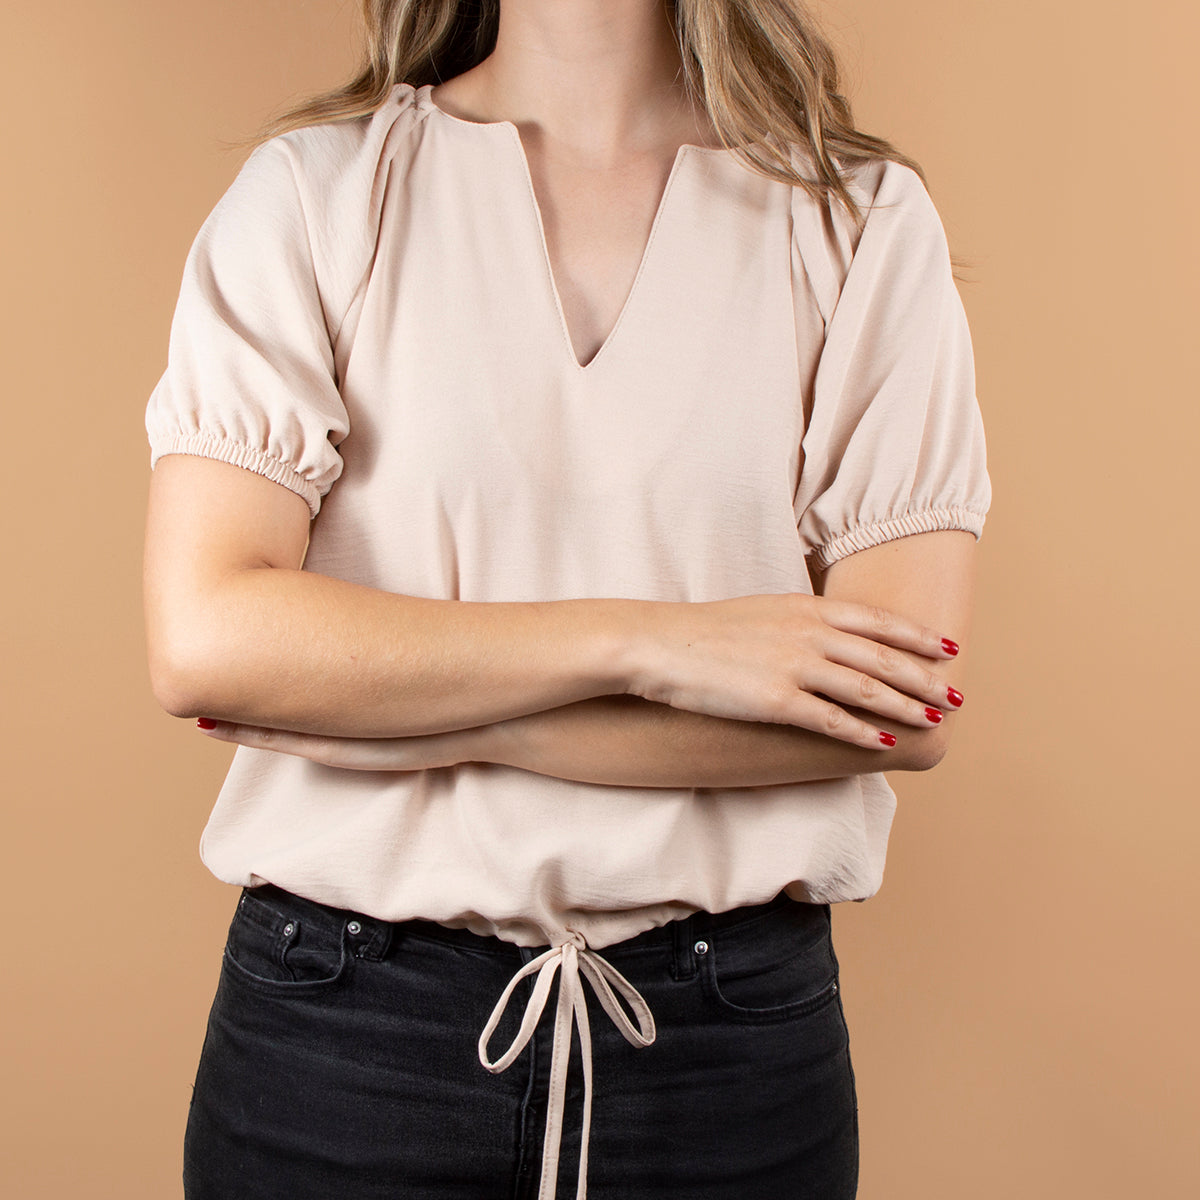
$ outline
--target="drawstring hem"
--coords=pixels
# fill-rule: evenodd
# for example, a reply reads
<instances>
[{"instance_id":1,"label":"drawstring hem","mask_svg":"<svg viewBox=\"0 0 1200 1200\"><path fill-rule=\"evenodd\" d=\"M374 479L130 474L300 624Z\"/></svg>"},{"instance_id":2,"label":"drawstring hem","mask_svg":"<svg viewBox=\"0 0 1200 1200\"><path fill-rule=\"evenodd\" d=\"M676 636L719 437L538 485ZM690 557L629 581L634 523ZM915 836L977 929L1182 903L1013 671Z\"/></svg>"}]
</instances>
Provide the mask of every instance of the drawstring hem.
<instances>
[{"instance_id":1,"label":"drawstring hem","mask_svg":"<svg viewBox=\"0 0 1200 1200\"><path fill-rule=\"evenodd\" d=\"M543 1012L556 972L562 971L556 1008L539 1200L555 1200L572 1026L578 1022L584 1080L583 1113L576 1200L586 1200L587 1155L590 1130L592 1087L592 1063L590 1029L585 997L578 983L581 972L589 981L603 1008L625 1039L637 1048L653 1044L656 1034L653 1016L644 998L610 963L588 947L582 935L572 931L569 940L542 953L521 968L510 981L498 1001L480 1037L478 1047L480 1063L493 1074L504 1071L518 1057L531 1038ZM519 981L536 972L537 978L518 1031L510 1047L494 1063L488 1059L488 1044ZM639 1024L635 1028L614 994L610 981L627 1001Z\"/></svg>"}]
</instances>

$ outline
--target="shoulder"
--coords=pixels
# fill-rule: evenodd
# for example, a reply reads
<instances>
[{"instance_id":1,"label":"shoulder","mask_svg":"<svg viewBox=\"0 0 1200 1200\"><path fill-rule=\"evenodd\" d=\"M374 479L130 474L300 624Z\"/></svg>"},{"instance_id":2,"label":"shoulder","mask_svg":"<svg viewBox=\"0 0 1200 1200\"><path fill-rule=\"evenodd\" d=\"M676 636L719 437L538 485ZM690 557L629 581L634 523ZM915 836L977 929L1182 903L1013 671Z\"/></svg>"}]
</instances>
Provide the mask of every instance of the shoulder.
<instances>
[{"instance_id":1,"label":"shoulder","mask_svg":"<svg viewBox=\"0 0 1200 1200\"><path fill-rule=\"evenodd\" d=\"M791 203L793 252L803 266L824 315L828 317L836 303L856 256L885 242L936 248L946 242L941 220L921 176L908 165L884 157L850 161L835 155L833 161L860 211L861 221L857 221L836 197L814 198L803 187L793 186ZM807 150L794 146L792 162L806 178L816 178L815 164Z\"/></svg>"},{"instance_id":2,"label":"shoulder","mask_svg":"<svg viewBox=\"0 0 1200 1200\"><path fill-rule=\"evenodd\" d=\"M838 164L848 188L862 206L869 209L898 203L910 208L928 200L928 193L919 174L906 164L889 159L875 158L851 163L839 159Z\"/></svg>"},{"instance_id":3,"label":"shoulder","mask_svg":"<svg viewBox=\"0 0 1200 1200\"><path fill-rule=\"evenodd\" d=\"M418 140L417 131L424 115L415 103L415 90L408 84L397 84L374 111L355 118L307 125L286 131L255 145L218 208L227 209L227 224L236 222L250 236L287 238L294 243L301 240L312 261L318 284L333 310L345 310L375 252L388 179L397 172L403 172Z\"/></svg>"},{"instance_id":4,"label":"shoulder","mask_svg":"<svg viewBox=\"0 0 1200 1200\"><path fill-rule=\"evenodd\" d=\"M849 160L834 154L832 160L866 223L878 214L897 214L895 219L913 222L927 222L938 217L931 198L920 175L906 164L885 158ZM792 213L794 222L831 226L852 243L857 243L858 227L844 206L830 195L823 200L812 197L803 187L794 187L792 199ZM817 174L811 154L803 148L792 147L792 163L803 176L815 179Z\"/></svg>"},{"instance_id":5,"label":"shoulder","mask_svg":"<svg viewBox=\"0 0 1200 1200\"><path fill-rule=\"evenodd\" d=\"M864 237L869 229L876 238L885 233L925 242L944 242L945 238L941 218L921 176L909 166L892 160L873 160L865 164L858 164L847 172L847 185L862 209L866 222Z\"/></svg>"},{"instance_id":6,"label":"shoulder","mask_svg":"<svg viewBox=\"0 0 1200 1200\"><path fill-rule=\"evenodd\" d=\"M397 84L374 111L358 117L303 126L271 137L254 148L242 171L275 178L280 185L290 173L296 191L307 207L320 207L327 216L346 208L358 207L368 200L380 176L411 152L415 140L414 133L423 115L414 102L415 92L409 84Z\"/></svg>"}]
</instances>

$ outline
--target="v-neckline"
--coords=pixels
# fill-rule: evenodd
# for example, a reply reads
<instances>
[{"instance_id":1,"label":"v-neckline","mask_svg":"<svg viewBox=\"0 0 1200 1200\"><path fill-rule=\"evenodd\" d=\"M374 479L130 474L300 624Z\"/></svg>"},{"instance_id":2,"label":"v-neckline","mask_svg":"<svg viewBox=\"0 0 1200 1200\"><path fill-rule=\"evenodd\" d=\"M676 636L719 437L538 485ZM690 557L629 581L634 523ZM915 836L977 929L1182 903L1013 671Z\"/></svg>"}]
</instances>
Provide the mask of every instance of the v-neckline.
<instances>
[{"instance_id":1,"label":"v-neckline","mask_svg":"<svg viewBox=\"0 0 1200 1200\"><path fill-rule=\"evenodd\" d=\"M638 290L638 286L650 258L656 232L665 211L672 186L689 145L683 144L678 147L652 219L651 225L631 283L613 324L597 350L586 363L580 362L566 317L549 250L541 208L537 198L527 155L515 124L511 122L503 122L511 131L520 157L529 191L530 202L537 224L538 236L550 292L568 357L579 373L587 373L603 357L612 345Z\"/></svg>"},{"instance_id":2,"label":"v-neckline","mask_svg":"<svg viewBox=\"0 0 1200 1200\"><path fill-rule=\"evenodd\" d=\"M564 347L567 360L579 375L591 373L596 364L611 355L611 348L639 290L639 284L650 260L657 231L667 209L672 187L690 150L704 154L728 154L727 150L684 143L677 148L653 217L634 276L614 323L597 350L586 363L580 362L566 317L549 249L541 207L538 201L527 154L516 124L510 120L476 122L457 117L441 108L432 97L433 84L424 84L415 91L428 110L457 125L480 129L501 131L511 138L526 183L551 302L558 319L560 339Z\"/></svg>"}]
</instances>

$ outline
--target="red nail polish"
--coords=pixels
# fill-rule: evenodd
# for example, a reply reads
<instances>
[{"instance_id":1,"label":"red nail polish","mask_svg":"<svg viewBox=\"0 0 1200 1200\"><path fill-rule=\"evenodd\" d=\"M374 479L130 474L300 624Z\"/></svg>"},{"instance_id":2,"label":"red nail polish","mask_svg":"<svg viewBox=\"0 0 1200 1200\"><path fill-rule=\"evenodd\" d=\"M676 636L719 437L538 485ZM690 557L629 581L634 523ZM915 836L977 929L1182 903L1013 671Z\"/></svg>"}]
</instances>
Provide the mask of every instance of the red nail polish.
<instances>
[{"instance_id":1,"label":"red nail polish","mask_svg":"<svg viewBox=\"0 0 1200 1200\"><path fill-rule=\"evenodd\" d=\"M928 720L935 724L940 723L943 718L943 714L939 710L932 707L925 707L925 714Z\"/></svg>"},{"instance_id":2,"label":"red nail polish","mask_svg":"<svg viewBox=\"0 0 1200 1200\"><path fill-rule=\"evenodd\" d=\"M896 744L896 737L890 733L883 731L879 732L879 739L882 744L886 746L891 747Z\"/></svg>"},{"instance_id":3,"label":"red nail polish","mask_svg":"<svg viewBox=\"0 0 1200 1200\"><path fill-rule=\"evenodd\" d=\"M197 719L196 723L199 728L203 730L210 730L215 729L217 723L213 720L208 718L201 717Z\"/></svg>"},{"instance_id":4,"label":"red nail polish","mask_svg":"<svg viewBox=\"0 0 1200 1200\"><path fill-rule=\"evenodd\" d=\"M944 651L950 655L956 655L960 652L958 644L951 640L946 638L941 638L941 645Z\"/></svg>"},{"instance_id":5,"label":"red nail polish","mask_svg":"<svg viewBox=\"0 0 1200 1200\"><path fill-rule=\"evenodd\" d=\"M963 703L964 699L963 695L958 691L952 687L948 687L947 692L947 696L950 703L956 707L960 707Z\"/></svg>"}]
</instances>

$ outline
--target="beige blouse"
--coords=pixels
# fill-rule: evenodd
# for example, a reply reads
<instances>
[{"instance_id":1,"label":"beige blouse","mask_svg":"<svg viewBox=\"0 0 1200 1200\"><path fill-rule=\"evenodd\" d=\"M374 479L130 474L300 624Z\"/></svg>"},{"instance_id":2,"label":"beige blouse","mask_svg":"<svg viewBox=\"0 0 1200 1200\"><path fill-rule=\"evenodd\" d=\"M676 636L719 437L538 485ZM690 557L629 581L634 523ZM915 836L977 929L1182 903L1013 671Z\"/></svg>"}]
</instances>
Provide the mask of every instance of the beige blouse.
<instances>
[{"instance_id":1,"label":"beige blouse","mask_svg":"<svg viewBox=\"0 0 1200 1200\"><path fill-rule=\"evenodd\" d=\"M145 410L152 467L163 454L188 453L240 464L302 495L314 516L305 569L397 593L474 602L616 597L695 602L755 593L812 592L810 574L857 550L923 530L962 529L980 536L991 497L970 337L939 216L917 174L891 161L856 167L850 185L869 217L860 238L843 209L749 170L729 150L679 148L634 282L617 323L595 358L581 367L569 340L522 144L513 122L469 123L436 107L429 86L398 85L369 118L295 130L257 146L202 226L186 260L165 370ZM560 1022L578 1015L578 979L613 971L597 950L690 913L765 902L782 890L809 903L865 899L880 887L895 797L882 773L758 788L642 788L567 781L490 763L394 773L341 770L276 752L239 747L199 843L202 860L221 881L250 887L268 881L312 899L394 921L420 917L550 951L538 968L547 984L561 966Z\"/></svg>"}]
</instances>

